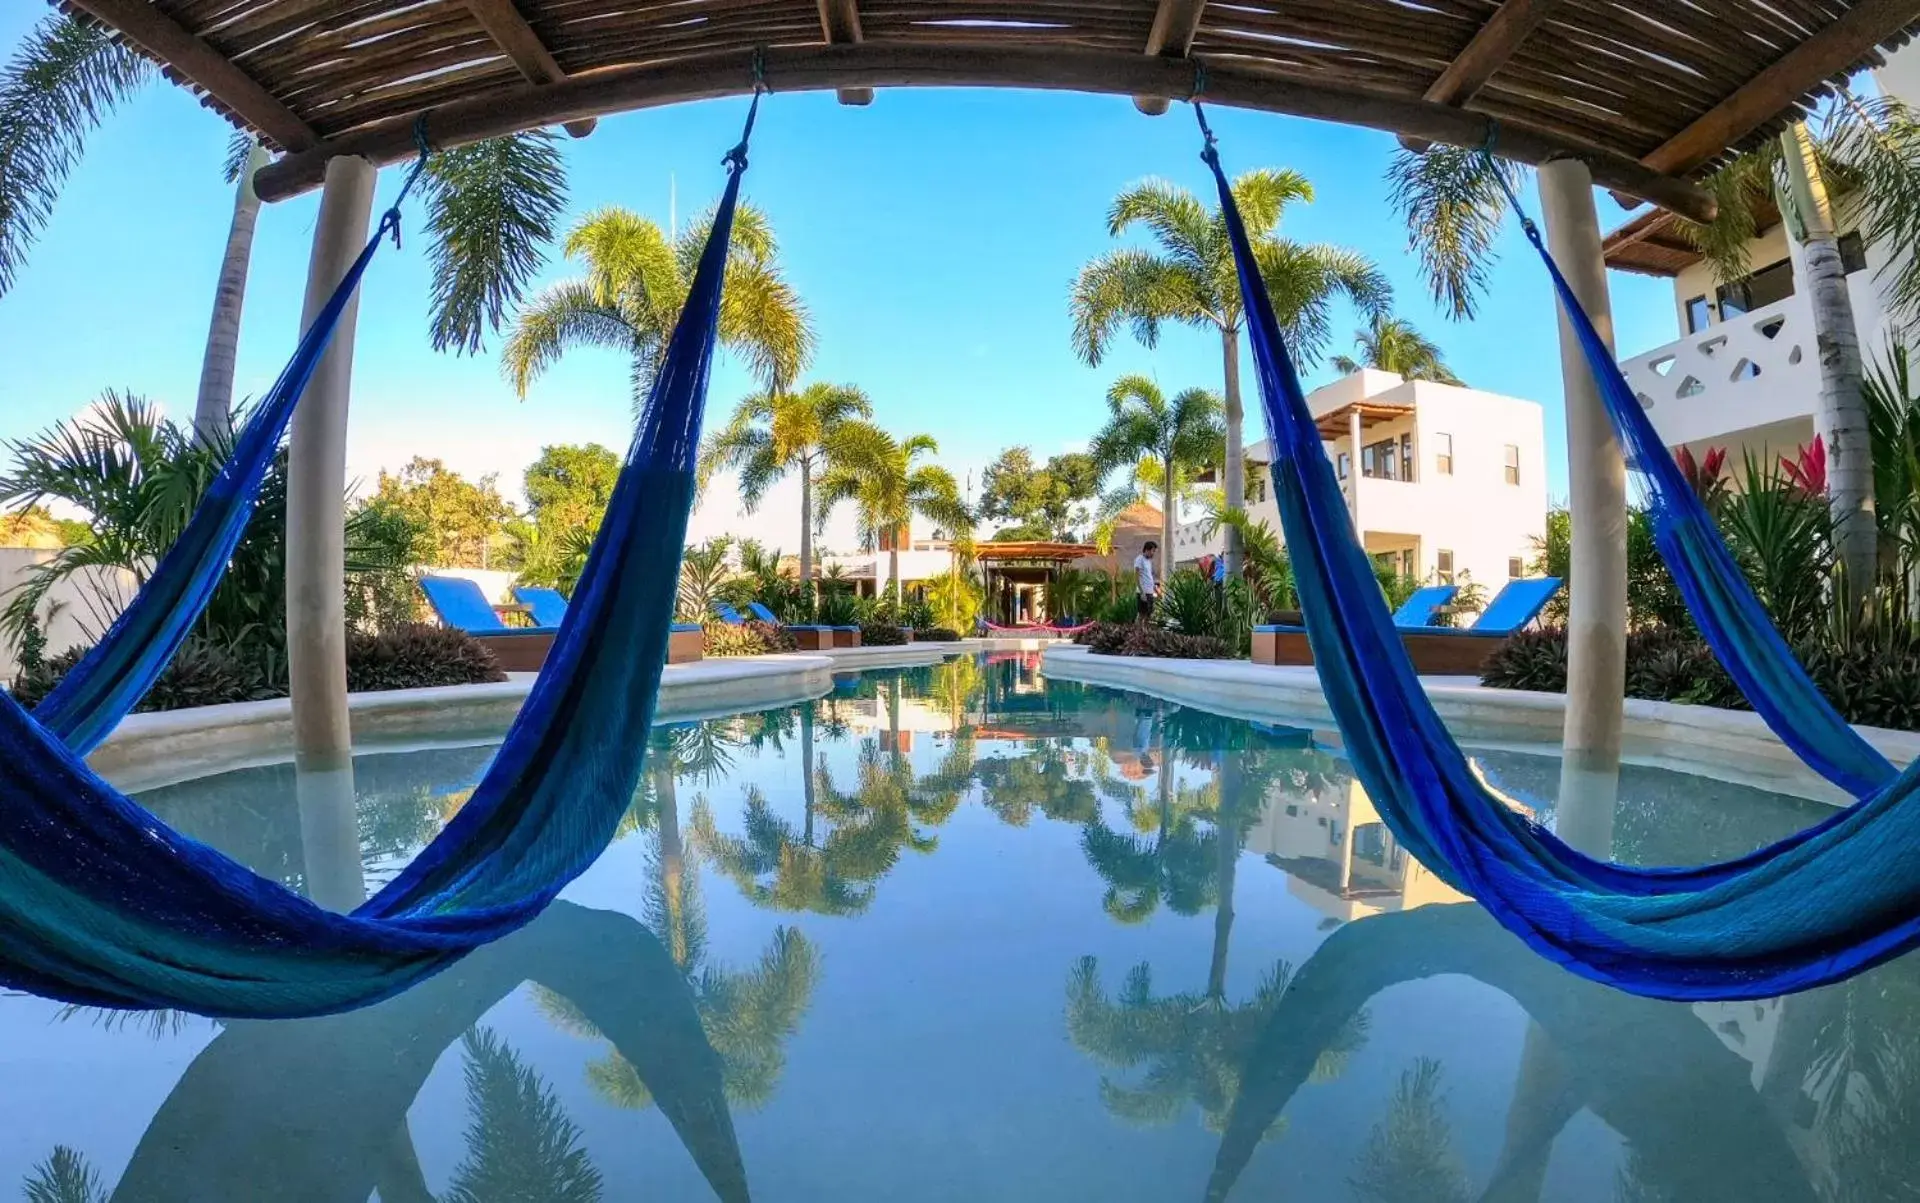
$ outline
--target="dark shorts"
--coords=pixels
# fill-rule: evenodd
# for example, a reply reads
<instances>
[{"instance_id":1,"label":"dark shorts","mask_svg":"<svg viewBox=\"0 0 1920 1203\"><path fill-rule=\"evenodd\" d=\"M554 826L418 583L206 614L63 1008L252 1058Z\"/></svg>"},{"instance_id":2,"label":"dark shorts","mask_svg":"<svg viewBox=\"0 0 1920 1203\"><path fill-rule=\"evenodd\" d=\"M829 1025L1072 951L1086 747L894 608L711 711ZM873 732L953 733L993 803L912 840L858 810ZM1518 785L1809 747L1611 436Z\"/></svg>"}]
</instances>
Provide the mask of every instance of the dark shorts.
<instances>
[{"instance_id":1,"label":"dark shorts","mask_svg":"<svg viewBox=\"0 0 1920 1203\"><path fill-rule=\"evenodd\" d=\"M1142 620L1150 618L1156 601L1152 595L1137 595L1137 619Z\"/></svg>"}]
</instances>

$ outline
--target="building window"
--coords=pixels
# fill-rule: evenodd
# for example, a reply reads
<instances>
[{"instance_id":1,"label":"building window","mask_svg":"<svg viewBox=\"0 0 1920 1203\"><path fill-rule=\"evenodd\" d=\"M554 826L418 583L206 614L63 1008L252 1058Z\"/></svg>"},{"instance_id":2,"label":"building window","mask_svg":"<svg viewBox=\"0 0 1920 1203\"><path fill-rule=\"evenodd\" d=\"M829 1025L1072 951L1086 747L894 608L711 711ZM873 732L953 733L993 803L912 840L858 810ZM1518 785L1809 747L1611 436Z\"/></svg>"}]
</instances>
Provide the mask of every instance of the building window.
<instances>
[{"instance_id":1,"label":"building window","mask_svg":"<svg viewBox=\"0 0 1920 1203\"><path fill-rule=\"evenodd\" d=\"M1717 294L1719 312L1722 319L1750 312L1778 302L1795 294L1792 262L1784 259L1757 270L1743 279L1719 286Z\"/></svg>"},{"instance_id":2,"label":"building window","mask_svg":"<svg viewBox=\"0 0 1920 1203\"><path fill-rule=\"evenodd\" d=\"M1504 477L1507 484L1517 486L1520 482L1520 455L1518 446L1509 444L1504 446Z\"/></svg>"},{"instance_id":3,"label":"building window","mask_svg":"<svg viewBox=\"0 0 1920 1203\"><path fill-rule=\"evenodd\" d=\"M1396 440L1389 438L1362 448L1362 475L1369 478L1392 480L1400 480L1400 445Z\"/></svg>"},{"instance_id":4,"label":"building window","mask_svg":"<svg viewBox=\"0 0 1920 1203\"><path fill-rule=\"evenodd\" d=\"M1349 475L1351 458L1348 453L1342 452L1337 455L1337 475L1340 480L1345 481Z\"/></svg>"},{"instance_id":5,"label":"building window","mask_svg":"<svg viewBox=\"0 0 1920 1203\"><path fill-rule=\"evenodd\" d=\"M1412 437L1409 432L1400 437L1400 459L1403 469L1402 479L1411 482L1415 477Z\"/></svg>"},{"instance_id":6,"label":"building window","mask_svg":"<svg viewBox=\"0 0 1920 1203\"><path fill-rule=\"evenodd\" d=\"M1860 234L1856 231L1841 236L1838 240L1838 250L1845 273L1850 275L1864 269L1867 265L1864 243Z\"/></svg>"},{"instance_id":7,"label":"building window","mask_svg":"<svg viewBox=\"0 0 1920 1203\"><path fill-rule=\"evenodd\" d=\"M1400 560L1400 571L1403 576L1411 578L1416 575L1415 553L1411 548L1401 551Z\"/></svg>"},{"instance_id":8,"label":"building window","mask_svg":"<svg viewBox=\"0 0 1920 1203\"><path fill-rule=\"evenodd\" d=\"M1685 304L1686 321L1688 333L1698 333L1706 329L1712 322L1712 309L1706 297L1702 295L1688 299Z\"/></svg>"},{"instance_id":9,"label":"building window","mask_svg":"<svg viewBox=\"0 0 1920 1203\"><path fill-rule=\"evenodd\" d=\"M1454 578L1454 552L1449 549L1441 549L1436 552L1436 576L1442 583L1452 583Z\"/></svg>"},{"instance_id":10,"label":"building window","mask_svg":"<svg viewBox=\"0 0 1920 1203\"><path fill-rule=\"evenodd\" d=\"M1509 580L1516 580L1521 579L1523 572L1523 560L1519 557L1509 557L1507 567Z\"/></svg>"},{"instance_id":11,"label":"building window","mask_svg":"<svg viewBox=\"0 0 1920 1203\"><path fill-rule=\"evenodd\" d=\"M1451 435L1446 433L1435 433L1433 437L1435 444L1435 470L1437 475L1448 476L1452 475L1454 470L1453 455L1453 441Z\"/></svg>"}]
</instances>

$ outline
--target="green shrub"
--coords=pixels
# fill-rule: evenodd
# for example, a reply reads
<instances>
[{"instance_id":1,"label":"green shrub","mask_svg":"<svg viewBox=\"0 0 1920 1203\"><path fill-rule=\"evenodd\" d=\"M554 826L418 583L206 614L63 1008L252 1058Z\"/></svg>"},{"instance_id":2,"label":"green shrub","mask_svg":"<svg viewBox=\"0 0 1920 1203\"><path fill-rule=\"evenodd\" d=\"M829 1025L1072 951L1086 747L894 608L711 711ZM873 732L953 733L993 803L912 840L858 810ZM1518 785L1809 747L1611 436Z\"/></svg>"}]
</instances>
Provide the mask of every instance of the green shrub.
<instances>
[{"instance_id":1,"label":"green shrub","mask_svg":"<svg viewBox=\"0 0 1920 1203\"><path fill-rule=\"evenodd\" d=\"M1126 592L1115 596L1111 601L1101 607L1094 616L1097 624L1131 624L1138 614L1138 594L1131 592Z\"/></svg>"},{"instance_id":2,"label":"green shrub","mask_svg":"<svg viewBox=\"0 0 1920 1203\"><path fill-rule=\"evenodd\" d=\"M916 628L914 632L914 640L921 642L954 642L962 638L959 632L944 627L931 627L929 628Z\"/></svg>"},{"instance_id":3,"label":"green shrub","mask_svg":"<svg viewBox=\"0 0 1920 1203\"><path fill-rule=\"evenodd\" d=\"M1089 647L1094 654L1191 659L1233 659L1233 650L1225 641L1210 635L1190 635L1147 624L1097 624L1076 637L1075 641Z\"/></svg>"},{"instance_id":4,"label":"green shrub","mask_svg":"<svg viewBox=\"0 0 1920 1203\"><path fill-rule=\"evenodd\" d=\"M349 692L372 692L506 681L490 650L461 630L425 624L406 624L376 634L350 633L346 653Z\"/></svg>"},{"instance_id":5,"label":"green shrub","mask_svg":"<svg viewBox=\"0 0 1920 1203\"><path fill-rule=\"evenodd\" d=\"M861 613L858 601L851 592L843 589L833 589L823 593L816 608L816 622L823 625L834 626L857 625L861 620Z\"/></svg>"},{"instance_id":6,"label":"green shrub","mask_svg":"<svg viewBox=\"0 0 1920 1203\"><path fill-rule=\"evenodd\" d=\"M896 623L884 621L870 621L861 625L861 639L863 646L892 646L903 645L908 642L906 631Z\"/></svg>"},{"instance_id":7,"label":"green shrub","mask_svg":"<svg viewBox=\"0 0 1920 1203\"><path fill-rule=\"evenodd\" d=\"M708 657L732 657L771 654L797 650L797 640L790 630L762 622L751 621L740 625L713 623L704 627L704 655Z\"/></svg>"},{"instance_id":8,"label":"green shrub","mask_svg":"<svg viewBox=\"0 0 1920 1203\"><path fill-rule=\"evenodd\" d=\"M1489 658L1482 672L1482 684L1497 688L1546 692L1565 692L1567 677L1567 643L1565 629L1554 627L1549 629L1521 631L1511 637Z\"/></svg>"},{"instance_id":9,"label":"green shrub","mask_svg":"<svg viewBox=\"0 0 1920 1203\"><path fill-rule=\"evenodd\" d=\"M1164 583L1160 598L1154 612L1155 621L1177 632L1192 635L1217 635L1220 622L1220 609L1214 586L1199 572L1189 569L1180 569L1171 574Z\"/></svg>"}]
</instances>

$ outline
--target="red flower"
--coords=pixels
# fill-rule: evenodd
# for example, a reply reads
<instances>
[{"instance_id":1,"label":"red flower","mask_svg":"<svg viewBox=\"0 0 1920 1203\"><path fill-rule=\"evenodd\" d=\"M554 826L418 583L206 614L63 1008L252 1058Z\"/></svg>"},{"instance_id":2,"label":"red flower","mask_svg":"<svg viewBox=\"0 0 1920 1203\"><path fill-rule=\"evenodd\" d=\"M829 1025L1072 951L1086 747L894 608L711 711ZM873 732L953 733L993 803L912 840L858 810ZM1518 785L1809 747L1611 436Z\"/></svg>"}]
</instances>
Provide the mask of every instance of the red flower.
<instances>
[{"instance_id":1,"label":"red flower","mask_svg":"<svg viewBox=\"0 0 1920 1203\"><path fill-rule=\"evenodd\" d=\"M1810 495L1821 496L1826 494L1828 485L1826 455L1824 441L1817 438L1808 444L1799 448L1794 458L1782 457L1780 463L1784 476L1790 485Z\"/></svg>"},{"instance_id":2,"label":"red flower","mask_svg":"<svg viewBox=\"0 0 1920 1203\"><path fill-rule=\"evenodd\" d=\"M1708 448L1703 460L1696 460L1690 449L1683 445L1675 449L1674 456L1683 477L1694 493L1704 501L1713 502L1724 493L1725 486L1722 477L1726 456L1726 448Z\"/></svg>"}]
</instances>

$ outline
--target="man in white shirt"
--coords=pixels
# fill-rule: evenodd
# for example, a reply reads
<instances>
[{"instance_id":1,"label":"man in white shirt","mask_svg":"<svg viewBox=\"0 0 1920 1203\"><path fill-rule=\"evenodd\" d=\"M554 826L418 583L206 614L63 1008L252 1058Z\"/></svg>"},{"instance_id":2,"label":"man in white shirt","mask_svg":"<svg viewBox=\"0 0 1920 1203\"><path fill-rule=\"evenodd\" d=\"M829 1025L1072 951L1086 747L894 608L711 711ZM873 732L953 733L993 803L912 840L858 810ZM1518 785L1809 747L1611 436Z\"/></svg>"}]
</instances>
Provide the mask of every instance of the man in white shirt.
<instances>
[{"instance_id":1,"label":"man in white shirt","mask_svg":"<svg viewBox=\"0 0 1920 1203\"><path fill-rule=\"evenodd\" d=\"M1136 621L1143 622L1150 618L1158 593L1152 556L1158 549L1157 541L1147 541L1133 563L1137 581L1138 608Z\"/></svg>"}]
</instances>

